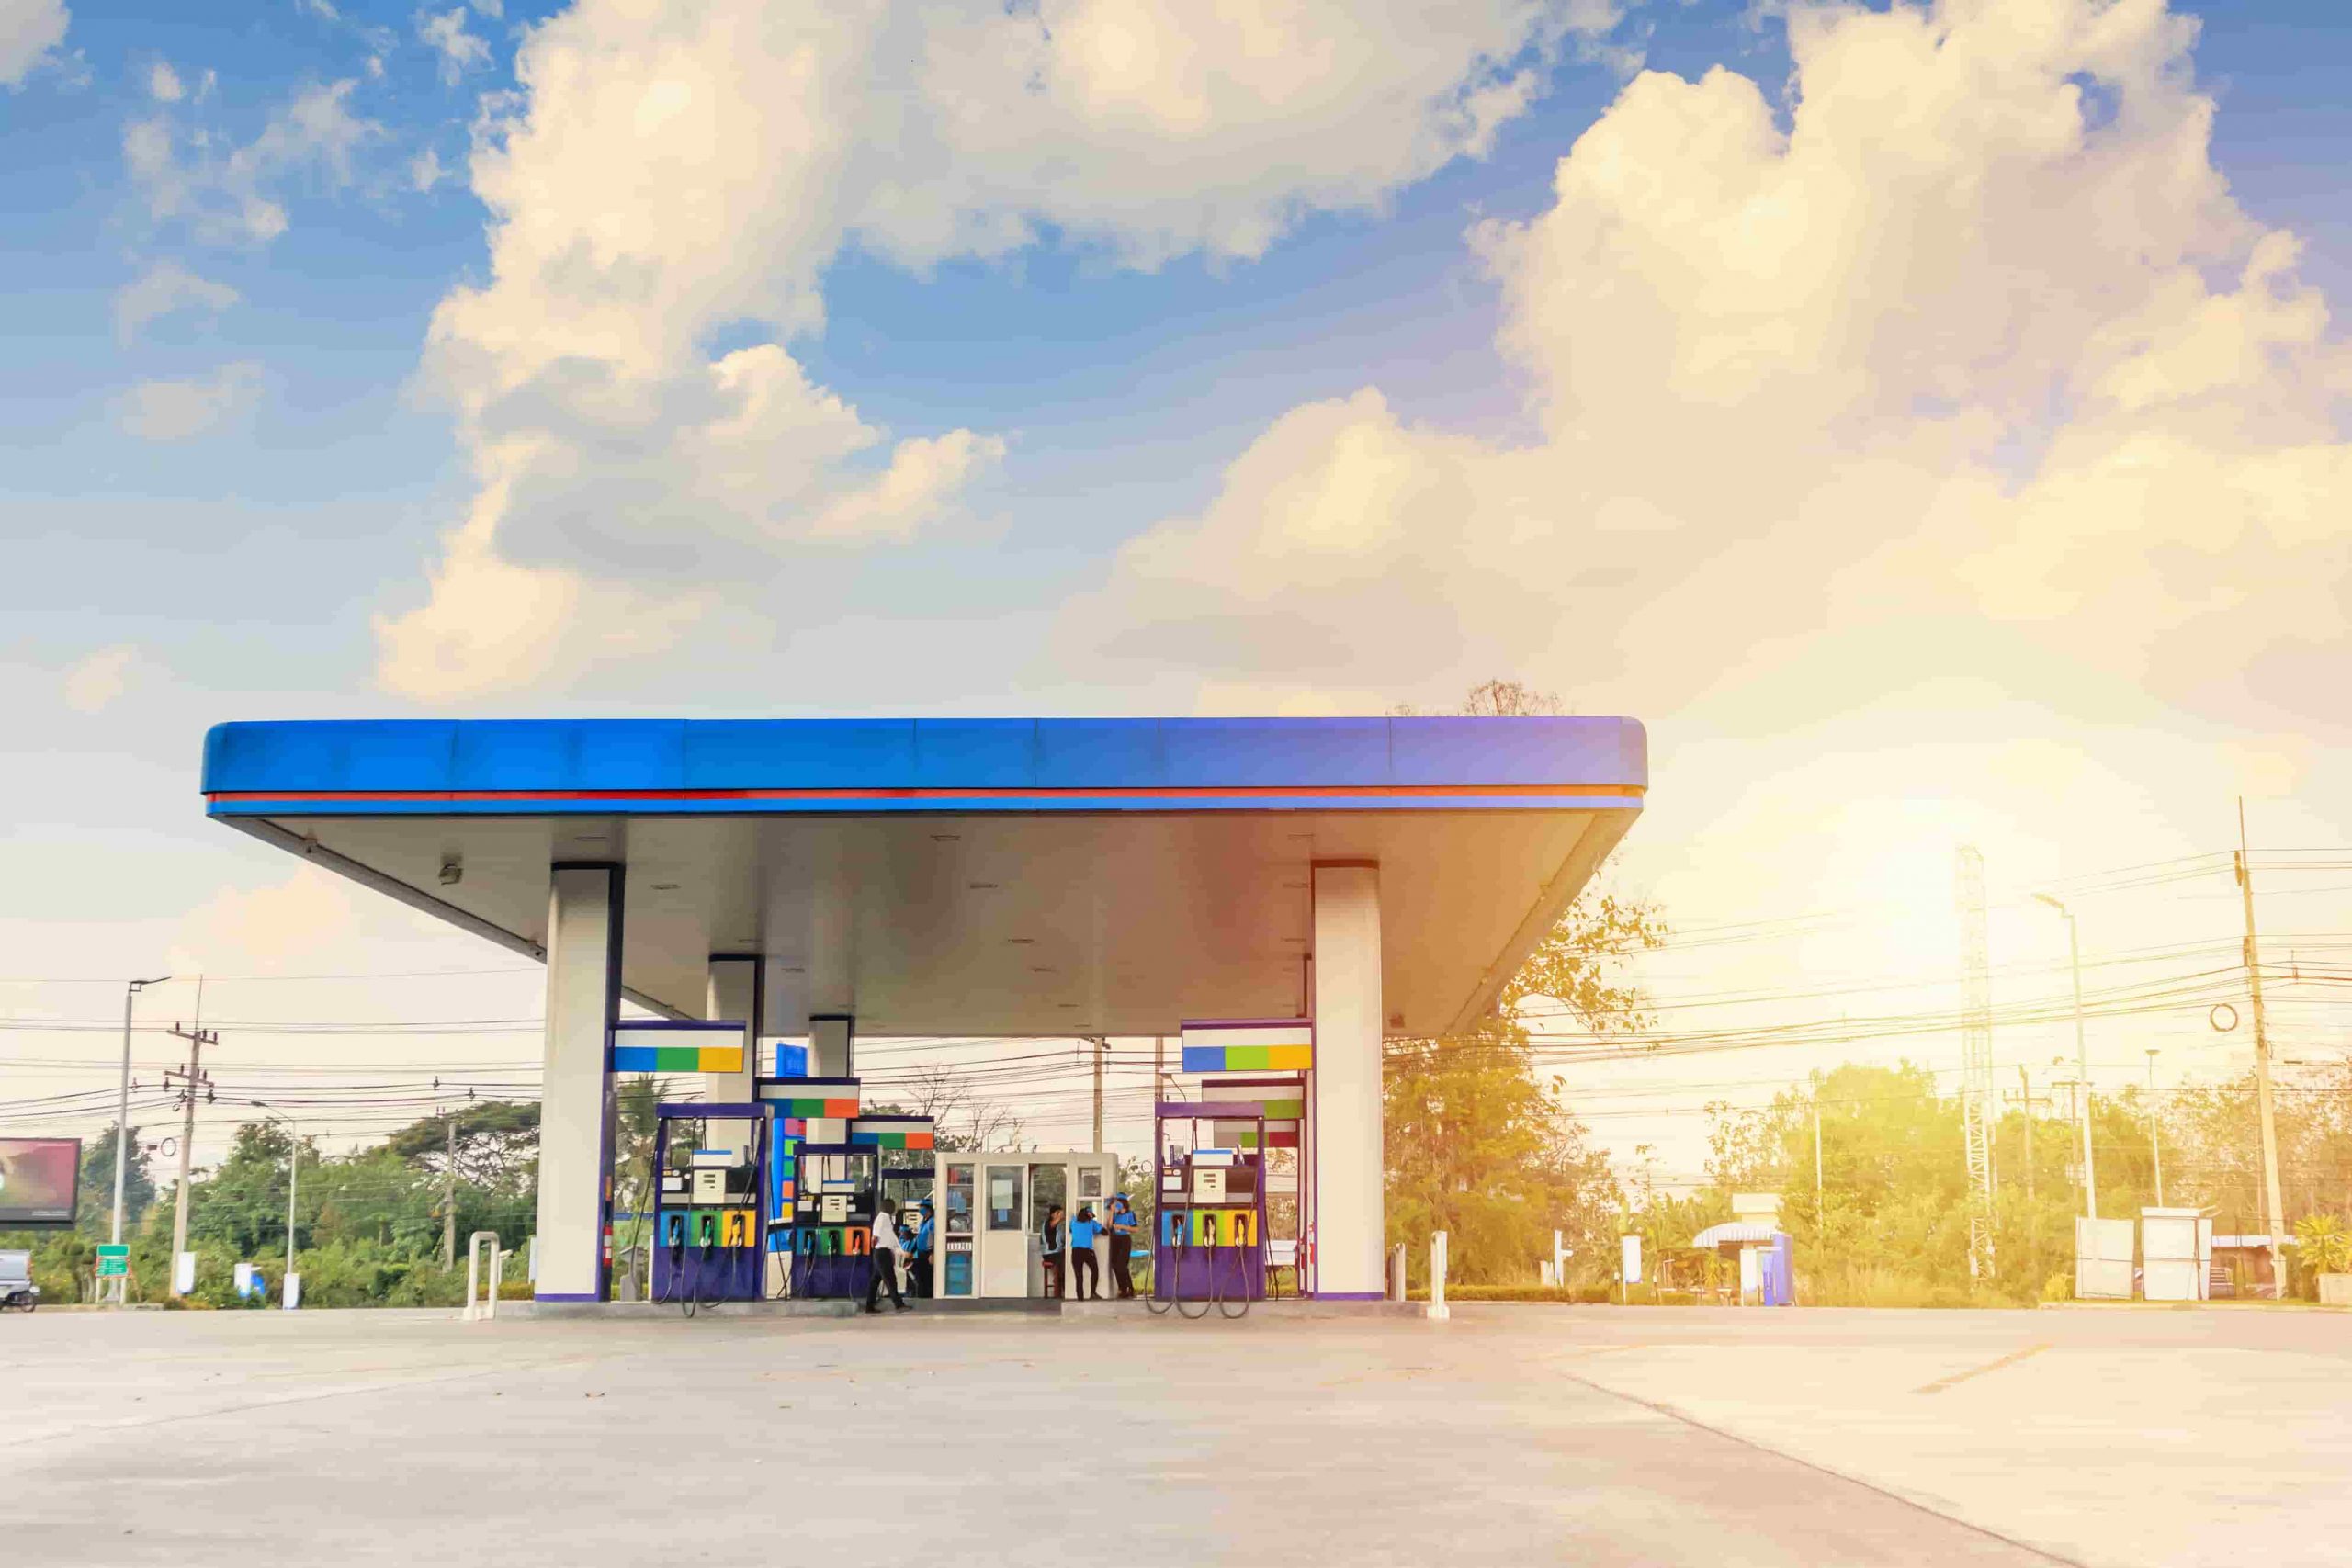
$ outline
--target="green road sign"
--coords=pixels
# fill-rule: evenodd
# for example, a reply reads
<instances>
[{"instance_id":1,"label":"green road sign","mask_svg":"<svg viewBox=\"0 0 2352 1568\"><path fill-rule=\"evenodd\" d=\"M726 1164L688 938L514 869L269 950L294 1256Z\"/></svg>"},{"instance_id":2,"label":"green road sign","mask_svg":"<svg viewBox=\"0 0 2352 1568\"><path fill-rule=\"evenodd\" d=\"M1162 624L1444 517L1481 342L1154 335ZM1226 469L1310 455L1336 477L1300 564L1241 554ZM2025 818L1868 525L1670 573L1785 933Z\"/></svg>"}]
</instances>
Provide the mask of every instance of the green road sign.
<instances>
[{"instance_id":1,"label":"green road sign","mask_svg":"<svg viewBox=\"0 0 2352 1568\"><path fill-rule=\"evenodd\" d=\"M129 1247L124 1244L99 1244L96 1248L97 1261L97 1276L102 1277L127 1276Z\"/></svg>"}]
</instances>

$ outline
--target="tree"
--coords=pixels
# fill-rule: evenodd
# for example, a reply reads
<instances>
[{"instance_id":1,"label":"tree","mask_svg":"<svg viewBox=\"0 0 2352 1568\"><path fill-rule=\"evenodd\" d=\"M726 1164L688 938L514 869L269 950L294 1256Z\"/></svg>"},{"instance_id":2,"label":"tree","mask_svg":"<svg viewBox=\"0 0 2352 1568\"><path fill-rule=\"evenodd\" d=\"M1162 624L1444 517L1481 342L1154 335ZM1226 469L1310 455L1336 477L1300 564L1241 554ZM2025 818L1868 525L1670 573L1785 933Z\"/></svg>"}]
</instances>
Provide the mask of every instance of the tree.
<instances>
[{"instance_id":1,"label":"tree","mask_svg":"<svg viewBox=\"0 0 2352 1568\"><path fill-rule=\"evenodd\" d=\"M613 1201L618 1233L616 1237L616 1265L644 1243L653 1204L655 1175L653 1162L659 1127L658 1107L675 1092L673 1080L650 1076L626 1077L616 1088L614 1098ZM682 1130L669 1144L673 1156L680 1156L696 1146L696 1138Z\"/></svg>"},{"instance_id":2,"label":"tree","mask_svg":"<svg viewBox=\"0 0 2352 1568\"><path fill-rule=\"evenodd\" d=\"M910 1108L888 1107L888 1111L928 1116L934 1122L936 1147L945 1152L976 1151L1017 1147L1025 1131L1023 1120L1001 1104L981 1097L970 1077L945 1065L933 1064L919 1069L906 1087Z\"/></svg>"},{"instance_id":3,"label":"tree","mask_svg":"<svg viewBox=\"0 0 2352 1568\"><path fill-rule=\"evenodd\" d=\"M1605 1157L1587 1147L1581 1124L1571 1115L1556 1084L1540 1077L1516 1025L1495 1020L1471 1034L1396 1043L1385 1055L1385 1111L1388 1241L1405 1243L1417 1268L1432 1231L1448 1232L1450 1269L1464 1282L1500 1282L1528 1278L1539 1258L1550 1257L1552 1230L1564 1230L1579 1256L1593 1256L1600 1235L1609 1232L1616 1194Z\"/></svg>"},{"instance_id":4,"label":"tree","mask_svg":"<svg viewBox=\"0 0 2352 1568\"><path fill-rule=\"evenodd\" d=\"M454 1143L456 1171L460 1179L492 1190L510 1192L529 1185L536 1177L541 1108L534 1102L481 1101L421 1119L391 1134L386 1145L393 1154L432 1171L446 1171Z\"/></svg>"},{"instance_id":5,"label":"tree","mask_svg":"<svg viewBox=\"0 0 2352 1568\"><path fill-rule=\"evenodd\" d=\"M116 1124L109 1124L96 1139L85 1144L79 1187L79 1225L101 1235L110 1230L117 1136ZM124 1209L126 1235L134 1231L156 1196L156 1188L139 1129L133 1126L128 1135L130 1157L125 1166Z\"/></svg>"},{"instance_id":6,"label":"tree","mask_svg":"<svg viewBox=\"0 0 2352 1568\"><path fill-rule=\"evenodd\" d=\"M1554 1229L1587 1262L1611 1255L1619 1193L1604 1156L1590 1148L1556 1081L1538 1068L1528 1020L1546 1016L1567 1019L1593 1034L1625 1035L1648 1027L1646 995L1617 972L1618 960L1663 942L1666 926L1653 906L1589 888L1576 898L1500 991L1494 1013L1464 1035L1391 1043L1385 1058L1387 1240L1407 1243L1411 1266L1419 1269L1430 1233L1442 1228L1449 1235L1449 1269L1467 1283L1525 1280L1550 1253ZM1472 689L1458 712L1469 716L1547 715L1563 711L1558 697L1515 680L1490 680Z\"/></svg>"},{"instance_id":7,"label":"tree","mask_svg":"<svg viewBox=\"0 0 2352 1568\"><path fill-rule=\"evenodd\" d=\"M188 1230L191 1244L219 1241L238 1258L253 1257L272 1242L282 1247L285 1236L288 1156L292 1147L291 1136L275 1122L242 1123L235 1132L231 1151L197 1191L190 1210ZM315 1168L315 1160L306 1149L305 1168Z\"/></svg>"}]
</instances>

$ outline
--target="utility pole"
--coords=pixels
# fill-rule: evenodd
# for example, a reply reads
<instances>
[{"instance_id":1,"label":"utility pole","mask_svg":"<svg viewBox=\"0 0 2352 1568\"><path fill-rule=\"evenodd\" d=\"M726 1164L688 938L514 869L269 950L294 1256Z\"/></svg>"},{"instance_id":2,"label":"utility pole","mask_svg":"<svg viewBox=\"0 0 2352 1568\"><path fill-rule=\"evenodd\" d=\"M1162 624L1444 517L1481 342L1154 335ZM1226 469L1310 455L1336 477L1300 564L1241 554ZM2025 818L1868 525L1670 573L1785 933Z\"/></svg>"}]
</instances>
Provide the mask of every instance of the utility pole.
<instances>
[{"instance_id":1,"label":"utility pole","mask_svg":"<svg viewBox=\"0 0 2352 1568\"><path fill-rule=\"evenodd\" d=\"M2035 1182L2033 1098L2027 1068L2022 1063L2018 1065L2021 1091L2021 1103L2023 1108L2024 1161L2026 1196L2030 1214L2035 1200Z\"/></svg>"},{"instance_id":2,"label":"utility pole","mask_svg":"<svg viewBox=\"0 0 2352 1568\"><path fill-rule=\"evenodd\" d=\"M2244 805L2242 796L2238 801L2241 843L2235 857L2236 878L2241 890L2245 924L2243 955L2249 984L2254 1035L2257 1103L2266 1201L2266 1239L2271 1264L2275 1292L2283 1297L2287 1279L2280 1241L2284 1224L2278 1153L2270 1046L2267 1033L2245 832Z\"/></svg>"},{"instance_id":3,"label":"utility pole","mask_svg":"<svg viewBox=\"0 0 2352 1568\"><path fill-rule=\"evenodd\" d=\"M1823 1142L1819 1105L1816 1092L1812 1106L1813 1131L1815 1158L1816 1197L1816 1246L1826 1230L1826 1181L1824 1172Z\"/></svg>"},{"instance_id":4,"label":"utility pole","mask_svg":"<svg viewBox=\"0 0 2352 1568\"><path fill-rule=\"evenodd\" d=\"M1092 1066L1092 1149L1099 1151L1104 1147L1104 1071L1107 1037L1091 1037L1093 1047Z\"/></svg>"},{"instance_id":5,"label":"utility pole","mask_svg":"<svg viewBox=\"0 0 2352 1568\"><path fill-rule=\"evenodd\" d=\"M1993 1131L1996 1112L1992 1074L1992 1025L1982 854L1972 845L1962 845L1958 852L1955 886L1962 934L1963 1068L1961 1093L1966 1179L1970 1192L1969 1227L1970 1233L1969 1270L1972 1279L1993 1276L1995 1269L1992 1209L1995 1184Z\"/></svg>"},{"instance_id":6,"label":"utility pole","mask_svg":"<svg viewBox=\"0 0 2352 1568\"><path fill-rule=\"evenodd\" d=\"M289 1135L289 1162L285 1275L281 1287L281 1306L289 1310L295 1303L288 1298L295 1272L296 1198L300 1143L299 1128L293 1117L273 1108L266 1100L254 1100L248 1103L271 1112L267 1119L285 1122ZM495 1294L496 1283L493 1280L492 1289Z\"/></svg>"},{"instance_id":7,"label":"utility pole","mask_svg":"<svg viewBox=\"0 0 2352 1568\"><path fill-rule=\"evenodd\" d=\"M1165 1072L1165 1036L1155 1036L1152 1095L1154 1105L1152 1122L1156 1160L1159 1156L1158 1144L1159 1124L1156 1109L1157 1103L1166 1099Z\"/></svg>"},{"instance_id":8,"label":"utility pole","mask_svg":"<svg viewBox=\"0 0 2352 1568\"><path fill-rule=\"evenodd\" d=\"M113 1183L110 1244L122 1244L125 1212L125 1169L127 1163L128 1139L127 1124L132 1047L132 1016L134 998L146 987L162 983L170 976L129 981L125 1001L118 1116L118 1130ZM119 1304L127 1300L128 1275L115 1279L114 1298Z\"/></svg>"},{"instance_id":9,"label":"utility pole","mask_svg":"<svg viewBox=\"0 0 2352 1568\"><path fill-rule=\"evenodd\" d=\"M175 1025L169 1033L189 1043L188 1066L177 1075L166 1072L166 1083L175 1075L180 1078L184 1121L178 1153L179 1165L174 1222L171 1294L178 1295L178 1258L186 1249L191 1195L191 1165L196 1110L200 1089L209 1098L211 1082L201 1071L200 1059L202 1047L218 1043L217 1032L196 1028L185 1031Z\"/></svg>"},{"instance_id":10,"label":"utility pole","mask_svg":"<svg viewBox=\"0 0 2352 1568\"><path fill-rule=\"evenodd\" d=\"M2155 1098L2154 1072L2158 1048L2152 1046L2146 1048L2148 1069L2148 1110L2153 1168L2156 1207L2165 1205L2163 1175L2161 1161L2160 1128Z\"/></svg>"},{"instance_id":11,"label":"utility pole","mask_svg":"<svg viewBox=\"0 0 2352 1568\"><path fill-rule=\"evenodd\" d=\"M456 1151L456 1117L454 1113L444 1116L446 1138L444 1199L444 1270L453 1269L456 1230L455 1204L457 1179Z\"/></svg>"},{"instance_id":12,"label":"utility pole","mask_svg":"<svg viewBox=\"0 0 2352 1568\"><path fill-rule=\"evenodd\" d=\"M2091 1086L2088 1075L2084 1010L2082 998L2078 924L2065 903L2047 893L2037 893L2035 898L2056 910L2066 920L2069 931L2070 964L2073 978L2074 1011L2077 1046L2077 1071L2081 1085L2080 1128L2086 1218L2098 1220L2097 1191L2091 1119Z\"/></svg>"}]
</instances>

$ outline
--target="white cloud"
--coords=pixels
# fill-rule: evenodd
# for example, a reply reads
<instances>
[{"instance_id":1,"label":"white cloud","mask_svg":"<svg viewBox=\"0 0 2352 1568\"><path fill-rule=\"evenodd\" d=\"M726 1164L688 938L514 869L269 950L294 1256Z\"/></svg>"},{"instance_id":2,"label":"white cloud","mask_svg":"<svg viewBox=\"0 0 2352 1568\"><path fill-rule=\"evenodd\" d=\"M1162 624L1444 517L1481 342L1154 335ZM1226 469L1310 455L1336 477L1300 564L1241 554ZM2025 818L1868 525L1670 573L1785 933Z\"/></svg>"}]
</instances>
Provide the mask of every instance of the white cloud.
<instances>
[{"instance_id":1,"label":"white cloud","mask_svg":"<svg viewBox=\"0 0 2352 1568\"><path fill-rule=\"evenodd\" d=\"M115 299L115 323L119 341L128 344L150 322L183 310L193 310L218 312L239 301L240 294L232 287L201 277L174 261L153 264L144 273L118 291Z\"/></svg>"},{"instance_id":2,"label":"white cloud","mask_svg":"<svg viewBox=\"0 0 2352 1568\"><path fill-rule=\"evenodd\" d=\"M155 220L182 220L206 243L266 243L284 231L288 219L278 194L283 184L300 177L333 190L349 186L355 177L354 156L364 144L380 135L382 128L352 113L349 102L356 78L305 87L274 114L252 142L218 153L209 137L183 132L162 113L127 124L123 141L126 164Z\"/></svg>"},{"instance_id":3,"label":"white cloud","mask_svg":"<svg viewBox=\"0 0 2352 1568\"><path fill-rule=\"evenodd\" d=\"M0 87L17 89L65 38L70 17L62 0L0 0Z\"/></svg>"},{"instance_id":4,"label":"white cloud","mask_svg":"<svg viewBox=\"0 0 2352 1568\"><path fill-rule=\"evenodd\" d=\"M185 86L177 73L167 61L158 60L151 66L148 78L148 87L151 96L159 102L171 103L179 101L185 95Z\"/></svg>"},{"instance_id":5,"label":"white cloud","mask_svg":"<svg viewBox=\"0 0 2352 1568\"><path fill-rule=\"evenodd\" d=\"M439 73L445 84L455 85L468 70L488 64L491 55L488 43L481 37L467 30L467 11L462 4L442 13L420 12L416 18L417 37L440 57Z\"/></svg>"},{"instance_id":6,"label":"white cloud","mask_svg":"<svg viewBox=\"0 0 2352 1568\"><path fill-rule=\"evenodd\" d=\"M151 379L136 384L122 400L117 412L125 431L143 439L163 442L182 440L208 432L247 413L258 399L262 381L260 367L250 360L227 363L209 375L183 378Z\"/></svg>"},{"instance_id":7,"label":"white cloud","mask_svg":"<svg viewBox=\"0 0 2352 1568\"><path fill-rule=\"evenodd\" d=\"M822 269L851 241L911 265L1012 252L1048 230L1135 266L1188 252L1252 258L1309 209L1368 209L1455 157L1483 153L1568 39L1614 21L1613 8L1542 0L1421 0L1369 8L1337 0L1204 7L1174 0L1052 0L1010 8L901 0L784 9L742 0L672 11L615 0L582 0L525 35L511 107L486 125L470 164L474 188L492 214L488 278L446 297L434 318L425 377L454 406L481 488L425 607L381 622L384 683L424 699L513 688L578 661L499 644L469 662L441 600L503 566L692 599L713 583L756 594L776 580L779 552L813 538L900 540L956 513L958 491L1001 455L998 438L966 430L888 442L837 394L810 383L785 345L822 321ZM762 326L772 340L713 357L709 337Z\"/></svg>"},{"instance_id":8,"label":"white cloud","mask_svg":"<svg viewBox=\"0 0 2352 1568\"><path fill-rule=\"evenodd\" d=\"M861 538L902 538L910 535L969 483L976 474L1002 459L1006 447L1002 439L959 429L939 438L910 438L897 444L887 469L867 484L838 496L811 520L808 530L813 536Z\"/></svg>"},{"instance_id":9,"label":"white cloud","mask_svg":"<svg viewBox=\"0 0 2352 1568\"><path fill-rule=\"evenodd\" d=\"M92 715L113 704L127 689L130 674L138 654L135 645L119 643L95 650L69 669L61 681L61 692L66 705L77 712Z\"/></svg>"},{"instance_id":10,"label":"white cloud","mask_svg":"<svg viewBox=\"0 0 2352 1568\"><path fill-rule=\"evenodd\" d=\"M206 973L217 977L390 967L411 962L445 966L479 963L481 949L453 941L449 927L310 863L300 863L282 880L250 887L224 885L182 918L169 938L163 968L188 982Z\"/></svg>"},{"instance_id":11,"label":"white cloud","mask_svg":"<svg viewBox=\"0 0 2352 1568\"><path fill-rule=\"evenodd\" d=\"M408 170L411 187L418 193L430 192L447 175L435 149L427 146L409 160Z\"/></svg>"},{"instance_id":12,"label":"white cloud","mask_svg":"<svg viewBox=\"0 0 2352 1568\"><path fill-rule=\"evenodd\" d=\"M1502 344L1525 370L1536 440L1507 446L1403 422L1375 389L1285 415L1235 461L1205 509L1159 525L1124 549L1109 588L1071 617L1073 637L1141 660L1414 694L1440 669L1472 677L1501 670L1653 715L1686 712L1713 691L1749 695L1726 719L1760 735L1938 672L1996 670L2020 693L2084 694L2084 714L2136 689L2156 703L2278 731L2312 722L2344 730L2352 571L2352 453L2331 412L2352 379L2316 292L2295 279L2291 239L2265 231L2235 206L2208 152L2212 107L2189 73L2193 25L2151 0L1979 0L1928 9L1795 6L1786 16L1796 69L1785 130L1758 85L1731 72L1638 77L1558 164L1550 211L1476 236L1505 295ZM1804 682L1778 678L1798 651L1828 647Z\"/></svg>"}]
</instances>

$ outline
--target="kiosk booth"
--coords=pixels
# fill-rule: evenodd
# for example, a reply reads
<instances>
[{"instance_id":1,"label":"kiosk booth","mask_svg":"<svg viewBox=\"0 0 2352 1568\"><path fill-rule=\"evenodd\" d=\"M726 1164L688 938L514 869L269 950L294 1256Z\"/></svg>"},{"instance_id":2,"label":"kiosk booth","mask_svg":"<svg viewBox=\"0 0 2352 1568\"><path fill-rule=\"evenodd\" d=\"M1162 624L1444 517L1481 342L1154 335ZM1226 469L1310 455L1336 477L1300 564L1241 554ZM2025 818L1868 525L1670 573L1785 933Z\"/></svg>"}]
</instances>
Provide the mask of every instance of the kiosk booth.
<instances>
[{"instance_id":1,"label":"kiosk booth","mask_svg":"<svg viewBox=\"0 0 2352 1568\"><path fill-rule=\"evenodd\" d=\"M1067 1222L1082 1207L1091 1207L1102 1219L1109 1197L1118 1190L1119 1156L1100 1150L960 1152L937 1156L933 1199L936 1205L933 1294L943 1299L1043 1298L1046 1293L1042 1224L1053 1206L1062 1205ZM1109 1288L1107 1243L1097 1246ZM1065 1257L1062 1271L1066 1291L1072 1276Z\"/></svg>"}]
</instances>

